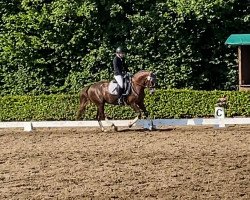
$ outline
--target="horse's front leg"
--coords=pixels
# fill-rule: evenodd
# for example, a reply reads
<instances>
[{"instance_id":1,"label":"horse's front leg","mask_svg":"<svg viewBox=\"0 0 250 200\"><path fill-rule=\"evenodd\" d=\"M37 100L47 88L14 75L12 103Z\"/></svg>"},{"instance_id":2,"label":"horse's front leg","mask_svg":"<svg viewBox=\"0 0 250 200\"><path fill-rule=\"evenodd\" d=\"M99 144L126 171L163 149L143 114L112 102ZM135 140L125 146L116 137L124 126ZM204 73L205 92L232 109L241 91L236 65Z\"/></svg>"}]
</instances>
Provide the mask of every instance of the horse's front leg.
<instances>
[{"instance_id":1,"label":"horse's front leg","mask_svg":"<svg viewBox=\"0 0 250 200\"><path fill-rule=\"evenodd\" d=\"M138 120L139 119L141 119L141 111L138 105L134 103L135 104L132 104L130 105L135 112L137 113L137 117L131 122L130 122L128 126L129 126L130 129Z\"/></svg>"},{"instance_id":2,"label":"horse's front leg","mask_svg":"<svg viewBox=\"0 0 250 200\"><path fill-rule=\"evenodd\" d=\"M153 120L151 119L150 118L147 110L144 104L145 103L141 103L140 105L139 103L139 107L143 112L145 116L149 122L149 130L151 130L155 129L155 127L153 123Z\"/></svg>"}]
</instances>

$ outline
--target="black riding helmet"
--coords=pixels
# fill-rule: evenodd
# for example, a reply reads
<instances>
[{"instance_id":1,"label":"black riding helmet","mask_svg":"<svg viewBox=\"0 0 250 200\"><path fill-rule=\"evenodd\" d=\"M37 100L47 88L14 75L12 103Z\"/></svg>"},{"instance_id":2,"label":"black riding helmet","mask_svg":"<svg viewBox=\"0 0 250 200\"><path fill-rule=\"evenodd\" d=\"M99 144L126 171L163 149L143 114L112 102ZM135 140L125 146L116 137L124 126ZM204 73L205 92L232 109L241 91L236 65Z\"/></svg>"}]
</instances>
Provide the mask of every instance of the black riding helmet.
<instances>
[{"instance_id":1,"label":"black riding helmet","mask_svg":"<svg viewBox=\"0 0 250 200\"><path fill-rule=\"evenodd\" d=\"M125 52L122 47L118 47L116 50L116 53L125 53Z\"/></svg>"}]
</instances>

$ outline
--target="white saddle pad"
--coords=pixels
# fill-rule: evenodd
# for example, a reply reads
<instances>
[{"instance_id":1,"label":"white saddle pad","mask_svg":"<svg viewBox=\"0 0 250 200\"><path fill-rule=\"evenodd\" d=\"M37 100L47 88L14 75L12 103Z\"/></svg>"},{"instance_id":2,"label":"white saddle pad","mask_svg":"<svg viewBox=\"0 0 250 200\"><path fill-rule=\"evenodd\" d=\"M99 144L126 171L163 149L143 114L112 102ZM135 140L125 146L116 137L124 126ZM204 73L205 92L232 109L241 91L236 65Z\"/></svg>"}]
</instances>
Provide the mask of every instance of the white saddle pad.
<instances>
[{"instance_id":1,"label":"white saddle pad","mask_svg":"<svg viewBox=\"0 0 250 200\"><path fill-rule=\"evenodd\" d=\"M114 95L118 95L118 84L115 82L111 81L108 86L108 90L110 94Z\"/></svg>"}]
</instances>

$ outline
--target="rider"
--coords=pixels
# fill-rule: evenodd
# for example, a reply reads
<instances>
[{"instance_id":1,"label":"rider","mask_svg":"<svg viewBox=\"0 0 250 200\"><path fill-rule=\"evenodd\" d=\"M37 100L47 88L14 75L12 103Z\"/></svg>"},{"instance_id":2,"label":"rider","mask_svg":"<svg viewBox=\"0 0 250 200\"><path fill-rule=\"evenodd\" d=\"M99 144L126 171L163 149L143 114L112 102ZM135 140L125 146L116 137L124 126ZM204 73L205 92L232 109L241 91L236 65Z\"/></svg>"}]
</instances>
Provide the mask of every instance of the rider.
<instances>
[{"instance_id":1,"label":"rider","mask_svg":"<svg viewBox=\"0 0 250 200\"><path fill-rule=\"evenodd\" d=\"M128 72L128 68L126 64L125 63L125 53L121 46L116 49L116 55L113 61L114 73L114 77L117 82L119 87L118 92L118 103L119 105L123 104L123 99L124 85L123 76Z\"/></svg>"}]
</instances>

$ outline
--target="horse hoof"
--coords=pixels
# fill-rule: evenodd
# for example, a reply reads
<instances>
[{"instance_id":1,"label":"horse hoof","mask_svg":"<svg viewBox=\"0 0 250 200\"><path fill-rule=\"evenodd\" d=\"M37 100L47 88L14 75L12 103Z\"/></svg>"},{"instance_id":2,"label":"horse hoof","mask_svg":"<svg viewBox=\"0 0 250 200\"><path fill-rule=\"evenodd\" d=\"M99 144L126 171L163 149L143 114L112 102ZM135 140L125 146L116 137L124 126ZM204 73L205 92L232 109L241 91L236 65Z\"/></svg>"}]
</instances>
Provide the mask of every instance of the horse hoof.
<instances>
[{"instance_id":1,"label":"horse hoof","mask_svg":"<svg viewBox=\"0 0 250 200\"><path fill-rule=\"evenodd\" d=\"M111 128L113 128L114 131L118 131L118 127L113 124L115 123L112 123Z\"/></svg>"},{"instance_id":2,"label":"horse hoof","mask_svg":"<svg viewBox=\"0 0 250 200\"><path fill-rule=\"evenodd\" d=\"M148 129L151 131L156 130L156 126L155 125L151 125L151 127L150 125Z\"/></svg>"},{"instance_id":3,"label":"horse hoof","mask_svg":"<svg viewBox=\"0 0 250 200\"><path fill-rule=\"evenodd\" d=\"M116 133L118 131L118 127L117 126L113 126L113 129Z\"/></svg>"}]
</instances>

